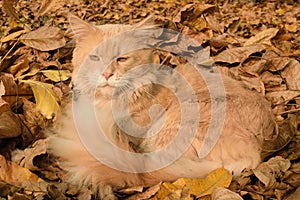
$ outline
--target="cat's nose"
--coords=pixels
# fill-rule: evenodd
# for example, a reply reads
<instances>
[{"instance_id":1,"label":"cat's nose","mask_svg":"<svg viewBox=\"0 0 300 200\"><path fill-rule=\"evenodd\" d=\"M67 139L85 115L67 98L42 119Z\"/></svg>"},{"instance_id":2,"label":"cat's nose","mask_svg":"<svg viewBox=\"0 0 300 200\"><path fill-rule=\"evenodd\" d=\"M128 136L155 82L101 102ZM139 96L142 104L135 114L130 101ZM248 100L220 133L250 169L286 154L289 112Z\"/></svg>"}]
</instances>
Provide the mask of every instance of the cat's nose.
<instances>
[{"instance_id":1,"label":"cat's nose","mask_svg":"<svg viewBox=\"0 0 300 200\"><path fill-rule=\"evenodd\" d=\"M107 81L112 75L113 77L113 74L108 72L103 72L102 74L105 78Z\"/></svg>"}]
</instances>

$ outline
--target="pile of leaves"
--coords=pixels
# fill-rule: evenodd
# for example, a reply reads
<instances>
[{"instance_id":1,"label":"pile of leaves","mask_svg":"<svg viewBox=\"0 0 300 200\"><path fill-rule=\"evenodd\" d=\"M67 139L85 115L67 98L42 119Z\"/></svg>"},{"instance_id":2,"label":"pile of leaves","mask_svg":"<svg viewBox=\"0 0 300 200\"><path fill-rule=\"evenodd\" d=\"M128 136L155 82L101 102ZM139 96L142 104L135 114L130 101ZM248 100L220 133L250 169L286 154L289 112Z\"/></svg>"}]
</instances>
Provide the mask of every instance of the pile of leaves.
<instances>
[{"instance_id":1,"label":"pile of leaves","mask_svg":"<svg viewBox=\"0 0 300 200\"><path fill-rule=\"evenodd\" d=\"M192 179L182 178L172 183L164 182L149 188L136 187L123 190L115 194L121 198L136 199L251 199L281 199L292 200L300 197L300 81L300 3L296 1L198 1L156 0L150 1L124 0L100 1L84 0L36 0L1 0L0 5L0 98L0 199L90 199L92 195L88 188L76 188L65 183L64 172L60 169L56 159L47 154L46 142L43 129L52 124L60 110L70 99L70 81L72 69L71 58L74 42L71 38L67 19L68 13L72 13L92 23L99 25L109 23L135 23L152 13L156 14L158 23L164 23L166 28L177 30L195 39L209 52L220 72L245 83L250 90L255 90L263 94L270 102L279 125L281 137L290 143L270 156L255 170L247 169L238 177L233 180L231 175L224 169L216 169L204 179Z\"/></svg>"}]
</instances>

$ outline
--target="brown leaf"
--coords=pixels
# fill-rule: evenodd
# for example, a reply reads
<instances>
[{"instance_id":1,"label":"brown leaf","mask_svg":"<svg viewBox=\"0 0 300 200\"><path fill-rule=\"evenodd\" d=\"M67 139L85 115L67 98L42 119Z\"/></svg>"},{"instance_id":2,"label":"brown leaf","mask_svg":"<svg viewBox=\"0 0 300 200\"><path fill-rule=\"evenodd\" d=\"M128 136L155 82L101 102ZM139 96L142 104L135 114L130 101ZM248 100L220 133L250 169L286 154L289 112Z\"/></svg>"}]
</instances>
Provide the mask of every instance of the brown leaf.
<instances>
[{"instance_id":1,"label":"brown leaf","mask_svg":"<svg viewBox=\"0 0 300 200\"><path fill-rule=\"evenodd\" d=\"M246 46L254 44L264 44L271 45L270 40L274 37L275 37L279 29L275 28L269 28L259 33L254 36L253 36L247 40L244 44L244 46Z\"/></svg>"},{"instance_id":2,"label":"brown leaf","mask_svg":"<svg viewBox=\"0 0 300 200\"><path fill-rule=\"evenodd\" d=\"M276 103L280 103L282 100L283 98L283 101L287 103L288 101L293 99L298 96L300 96L300 91L293 91L288 90L284 91L280 91L270 92L266 94L266 98L274 104Z\"/></svg>"},{"instance_id":3,"label":"brown leaf","mask_svg":"<svg viewBox=\"0 0 300 200\"><path fill-rule=\"evenodd\" d=\"M3 157L5 156L0 155L0 169L1 167L0 174L0 180L13 185L20 186L21 186L23 182L27 181L32 182L43 182L43 180L36 175L29 171L28 169L21 167L18 165L10 161L8 161Z\"/></svg>"},{"instance_id":4,"label":"brown leaf","mask_svg":"<svg viewBox=\"0 0 300 200\"><path fill-rule=\"evenodd\" d=\"M235 63L239 63L246 59L247 58L252 54L258 52L260 52L266 48L262 45L258 44L255 45L254 45L243 47L239 47L228 49L222 52L214 58L215 62L221 62L231 64Z\"/></svg>"},{"instance_id":5,"label":"brown leaf","mask_svg":"<svg viewBox=\"0 0 300 200\"><path fill-rule=\"evenodd\" d=\"M24 167L31 170L38 170L38 166L37 168L33 163L33 159L37 156L43 154L45 154L47 149L46 140L47 139L42 139L35 141L32 145L24 150L17 150L12 153L12 161L16 163L22 167Z\"/></svg>"},{"instance_id":6,"label":"brown leaf","mask_svg":"<svg viewBox=\"0 0 300 200\"><path fill-rule=\"evenodd\" d=\"M22 104L18 101L20 101L20 97L27 98L29 98L33 96L30 87L23 83L20 83L17 85L12 75L8 73L1 73L0 76L0 78L3 83L5 90L5 94L2 96L3 100L4 100L14 109L20 106Z\"/></svg>"},{"instance_id":7,"label":"brown leaf","mask_svg":"<svg viewBox=\"0 0 300 200\"><path fill-rule=\"evenodd\" d=\"M17 19L19 18L16 10L15 7L16 3L20 0L4 0L2 1L2 5L4 12L6 12L9 16L14 18Z\"/></svg>"},{"instance_id":8,"label":"brown leaf","mask_svg":"<svg viewBox=\"0 0 300 200\"><path fill-rule=\"evenodd\" d=\"M63 33L59 28L55 27L48 27L44 26L36 30L29 32L25 34L20 37L20 41L26 45L27 45L33 48L43 51L48 51L60 48L64 46L65 46L66 42L64 38L64 34Z\"/></svg>"},{"instance_id":9,"label":"brown leaf","mask_svg":"<svg viewBox=\"0 0 300 200\"><path fill-rule=\"evenodd\" d=\"M300 186L299 186L294 193L293 193L286 198L283 199L285 200L299 200L300 194Z\"/></svg>"},{"instance_id":10,"label":"brown leaf","mask_svg":"<svg viewBox=\"0 0 300 200\"><path fill-rule=\"evenodd\" d=\"M284 69L289 62L290 62L290 58L288 57L282 57L273 51L268 50L268 51L265 52L262 57L263 59L268 61L268 65L267 70L269 70L273 72L278 71Z\"/></svg>"},{"instance_id":11,"label":"brown leaf","mask_svg":"<svg viewBox=\"0 0 300 200\"><path fill-rule=\"evenodd\" d=\"M282 79L280 75L272 74L272 73L268 71L264 71L266 72L262 73L261 78L264 84L268 86L268 87L277 86L281 84L283 80Z\"/></svg>"},{"instance_id":12,"label":"brown leaf","mask_svg":"<svg viewBox=\"0 0 300 200\"><path fill-rule=\"evenodd\" d=\"M144 200L148 199L152 196L156 194L160 188L161 184L161 182L149 188L145 191L141 193L139 193L129 197L129 198L126 199L128 200Z\"/></svg>"},{"instance_id":13,"label":"brown leaf","mask_svg":"<svg viewBox=\"0 0 300 200\"><path fill-rule=\"evenodd\" d=\"M213 192L211 196L211 200L230 200L228 199L233 200L243 200L243 198L239 195L237 193L233 192L228 189L220 187L219 187L217 188L213 191Z\"/></svg>"},{"instance_id":14,"label":"brown leaf","mask_svg":"<svg viewBox=\"0 0 300 200\"><path fill-rule=\"evenodd\" d=\"M21 124L19 119L10 109L0 114L0 139L16 137L20 135L22 133L21 130ZM1 104L2 99L0 99L0 109L2 109L1 107L6 105Z\"/></svg>"},{"instance_id":15,"label":"brown leaf","mask_svg":"<svg viewBox=\"0 0 300 200\"><path fill-rule=\"evenodd\" d=\"M279 177L282 172L286 172L290 167L291 165L290 161L281 157L277 156L272 158L266 162L262 163L255 169L253 169L253 172L254 174L267 188L272 186L272 185L276 183L276 179Z\"/></svg>"},{"instance_id":16,"label":"brown leaf","mask_svg":"<svg viewBox=\"0 0 300 200\"><path fill-rule=\"evenodd\" d=\"M285 80L287 84L289 90L300 90L300 63L296 60L291 60L286 67L282 72L281 75Z\"/></svg>"}]
</instances>

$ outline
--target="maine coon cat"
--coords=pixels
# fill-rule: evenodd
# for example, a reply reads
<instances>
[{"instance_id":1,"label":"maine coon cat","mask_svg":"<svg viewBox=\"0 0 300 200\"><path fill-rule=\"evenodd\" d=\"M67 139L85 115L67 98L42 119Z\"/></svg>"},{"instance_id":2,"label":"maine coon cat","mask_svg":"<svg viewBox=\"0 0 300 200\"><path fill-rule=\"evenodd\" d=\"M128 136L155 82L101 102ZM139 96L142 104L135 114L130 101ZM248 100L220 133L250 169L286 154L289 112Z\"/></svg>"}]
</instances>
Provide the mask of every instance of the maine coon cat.
<instances>
[{"instance_id":1,"label":"maine coon cat","mask_svg":"<svg viewBox=\"0 0 300 200\"><path fill-rule=\"evenodd\" d=\"M261 152L265 141L275 140L278 135L277 128L270 106L263 96L253 91L249 91L239 82L223 76L226 98L219 101L226 101L226 113L222 131L218 141L210 153L204 158L199 158L199 150L212 119L211 106L212 100L203 78L188 64L177 66L174 70L149 67L145 64L157 62L156 56L152 49L140 49L115 57L113 61L105 70L100 72L100 77L95 76L97 68L85 66L85 59L96 63L102 55L95 55L94 49L103 41L125 31L151 26L148 19L135 25L113 25L93 26L71 15L70 22L76 41L76 47L73 54L75 88L79 90L80 95L91 97L95 95L95 104L97 119L107 137L119 148L130 152L143 153L151 152L157 149L162 148L173 140L181 125L181 114L180 103L170 88L179 87L173 75L175 72L186 79L195 93L199 110L201 116L197 125L196 136L181 157L169 165L154 171L149 171L142 173L133 173L121 171L114 169L99 161L87 151L78 134L72 116L72 105L67 106L65 114L57 118L61 124L57 130L58 134L51 136L49 145L52 152L60 157L64 168L69 174L69 182L84 184L96 188L105 185L109 185L115 190L133 186L149 186L162 181L172 181L182 177L203 177L216 168L223 167L237 175L245 168L254 168L262 161ZM133 122L140 126L146 126L164 117L162 128L153 137L145 138L136 137L130 133L126 133L118 125L113 117L111 103L115 94L114 101L123 101L124 96L118 96L117 90L125 91L131 87L139 88L128 96L129 113ZM159 104L164 110L164 115L154 109L150 112L152 106ZM87 76L76 77L76 73L83 67L89 70L81 71ZM107 47L107 51L118 50L118 46ZM91 91L92 84L98 85L95 94ZM101 146L91 148L95 151L104 151ZM169 86L169 88L156 84L157 80ZM115 158L117 163L118 156L111 152L110 158ZM124 164L133 168L137 166L129 162ZM147 165L144 162L139 165ZM136 67L146 65L142 68Z\"/></svg>"}]
</instances>

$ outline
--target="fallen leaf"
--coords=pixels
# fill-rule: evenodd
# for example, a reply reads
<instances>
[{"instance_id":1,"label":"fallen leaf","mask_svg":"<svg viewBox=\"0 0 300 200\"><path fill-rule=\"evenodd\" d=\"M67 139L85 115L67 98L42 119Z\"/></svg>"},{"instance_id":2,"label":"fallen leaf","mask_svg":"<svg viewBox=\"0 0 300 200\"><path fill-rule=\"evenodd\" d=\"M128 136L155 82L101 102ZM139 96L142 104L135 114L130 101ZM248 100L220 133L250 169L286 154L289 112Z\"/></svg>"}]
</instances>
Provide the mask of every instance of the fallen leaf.
<instances>
[{"instance_id":1,"label":"fallen leaf","mask_svg":"<svg viewBox=\"0 0 300 200\"><path fill-rule=\"evenodd\" d=\"M268 71L264 71L266 72L262 73L261 78L264 84L268 86L269 87L281 85L282 81L283 81L280 75L276 74L272 74L272 73Z\"/></svg>"},{"instance_id":2,"label":"fallen leaf","mask_svg":"<svg viewBox=\"0 0 300 200\"><path fill-rule=\"evenodd\" d=\"M286 67L281 73L281 75L285 80L287 84L289 90L300 90L300 63L296 60L291 60Z\"/></svg>"},{"instance_id":3,"label":"fallen leaf","mask_svg":"<svg viewBox=\"0 0 300 200\"><path fill-rule=\"evenodd\" d=\"M270 45L270 40L274 37L275 37L279 30L280 29L274 28L269 28L259 33L254 36L253 36L246 41L243 46L246 46L251 45L256 43L259 44L265 44Z\"/></svg>"},{"instance_id":4,"label":"fallen leaf","mask_svg":"<svg viewBox=\"0 0 300 200\"><path fill-rule=\"evenodd\" d=\"M16 77L18 77L22 75L23 73L29 69L29 60L26 58L24 58L24 59L15 64L11 66L10 66L9 70L11 74L12 74Z\"/></svg>"},{"instance_id":5,"label":"fallen leaf","mask_svg":"<svg viewBox=\"0 0 300 200\"><path fill-rule=\"evenodd\" d=\"M0 75L1 81L2 81L5 88L5 93L2 97L8 104L9 102L10 107L14 108L15 109L17 108L22 104L18 101L20 101L20 96L22 96L24 98L31 98L32 96L32 92L29 86L23 83L20 83L16 84L16 82L14 78L11 74L7 73L1 73Z\"/></svg>"},{"instance_id":6,"label":"fallen leaf","mask_svg":"<svg viewBox=\"0 0 300 200\"><path fill-rule=\"evenodd\" d=\"M300 186L299 186L294 193L293 193L286 198L283 199L285 200L299 200L300 194Z\"/></svg>"},{"instance_id":7,"label":"fallen leaf","mask_svg":"<svg viewBox=\"0 0 300 200\"><path fill-rule=\"evenodd\" d=\"M6 12L9 16L14 18L17 19L19 18L15 8L15 6L19 0L3 0L2 2L2 6L5 13Z\"/></svg>"},{"instance_id":8,"label":"fallen leaf","mask_svg":"<svg viewBox=\"0 0 300 200\"><path fill-rule=\"evenodd\" d=\"M28 30L20 30L15 32L14 32L8 35L3 38L2 37L1 43L3 43L13 40L23 34L28 32Z\"/></svg>"},{"instance_id":9,"label":"fallen leaf","mask_svg":"<svg viewBox=\"0 0 300 200\"><path fill-rule=\"evenodd\" d=\"M1 167L0 174L0 180L13 185L18 186L22 186L23 182L27 181L32 182L43 182L43 180L36 175L31 172L27 169L20 166L10 161L7 161L4 156L0 155L0 169Z\"/></svg>"},{"instance_id":10,"label":"fallen leaf","mask_svg":"<svg viewBox=\"0 0 300 200\"><path fill-rule=\"evenodd\" d=\"M46 26L39 28L36 30L29 32L25 34L20 37L20 41L26 45L27 45L33 48L43 51L48 51L60 48L64 46L65 46L66 42L64 38L64 34L63 33L59 28L55 27L49 27Z\"/></svg>"},{"instance_id":11,"label":"fallen leaf","mask_svg":"<svg viewBox=\"0 0 300 200\"><path fill-rule=\"evenodd\" d=\"M52 89L53 85L37 81L29 80L20 80L23 82L30 85L32 89L36 102L36 106L47 119L51 119L56 116L56 115L60 108L57 97L56 98L55 94Z\"/></svg>"},{"instance_id":12,"label":"fallen leaf","mask_svg":"<svg viewBox=\"0 0 300 200\"><path fill-rule=\"evenodd\" d=\"M228 49L222 52L214 58L215 62L221 62L231 64L235 63L239 63L246 59L247 58L252 54L258 52L260 52L266 48L264 46L259 44L254 44L256 45L252 45L244 47L239 47Z\"/></svg>"},{"instance_id":13,"label":"fallen leaf","mask_svg":"<svg viewBox=\"0 0 300 200\"><path fill-rule=\"evenodd\" d=\"M157 193L160 188L160 187L162 183L161 182L157 184L153 186L152 186L145 191L144 192L133 195L126 199L129 200L144 200L148 199Z\"/></svg>"},{"instance_id":14,"label":"fallen leaf","mask_svg":"<svg viewBox=\"0 0 300 200\"><path fill-rule=\"evenodd\" d=\"M21 123L18 117L9 109L8 104L1 99L0 100L0 110L4 111L3 110L4 108L2 107L6 107L8 109L0 114L0 139L17 137L18 136L22 133L21 124Z\"/></svg>"},{"instance_id":15,"label":"fallen leaf","mask_svg":"<svg viewBox=\"0 0 300 200\"><path fill-rule=\"evenodd\" d=\"M26 137L24 132L22 135L28 139L23 139L23 142L25 142L32 139L31 136L36 137L38 133L39 135L40 130L45 128L48 124L49 120L45 119L45 118L40 111L36 106L36 104L26 99L22 98L22 103L23 115L20 115L20 116L26 125L26 126L30 131L30 135L29 135Z\"/></svg>"},{"instance_id":16,"label":"fallen leaf","mask_svg":"<svg viewBox=\"0 0 300 200\"><path fill-rule=\"evenodd\" d=\"M68 70L43 70L39 72L43 73L47 78L48 78L53 81L56 82L65 81L69 79L72 75L72 73Z\"/></svg>"},{"instance_id":17,"label":"fallen leaf","mask_svg":"<svg viewBox=\"0 0 300 200\"><path fill-rule=\"evenodd\" d=\"M231 173L225 169L219 168L207 175L206 179L198 178L193 179L189 178L180 178L172 183L165 182L161 185L160 189L157 193L151 200L170 198L168 199L179 199L192 200L191 195L196 196L198 198L207 196L212 194L213 190L217 187L227 187L231 184L232 177Z\"/></svg>"},{"instance_id":18,"label":"fallen leaf","mask_svg":"<svg viewBox=\"0 0 300 200\"><path fill-rule=\"evenodd\" d=\"M30 170L38 170L38 166L37 168L33 163L33 160L36 156L41 155L46 153L47 149L46 139L42 139L35 141L32 145L24 150L17 150L12 153L12 161L23 167L24 167Z\"/></svg>"},{"instance_id":19,"label":"fallen leaf","mask_svg":"<svg viewBox=\"0 0 300 200\"><path fill-rule=\"evenodd\" d=\"M285 24L285 26L286 30L292 33L296 33L298 30L299 25L295 23L293 24Z\"/></svg>"},{"instance_id":20,"label":"fallen leaf","mask_svg":"<svg viewBox=\"0 0 300 200\"><path fill-rule=\"evenodd\" d=\"M290 161L279 156L275 156L277 157L273 157L266 162L262 163L255 169L253 169L253 172L256 177L264 184L266 188L270 187L275 183L277 178L281 176L282 173L287 171L290 167L291 165Z\"/></svg>"},{"instance_id":21,"label":"fallen leaf","mask_svg":"<svg viewBox=\"0 0 300 200\"><path fill-rule=\"evenodd\" d=\"M211 196L211 200L243 200L243 198L238 194L228 189L220 187L218 187L214 189L212 194Z\"/></svg>"},{"instance_id":22,"label":"fallen leaf","mask_svg":"<svg viewBox=\"0 0 300 200\"><path fill-rule=\"evenodd\" d=\"M232 178L232 174L228 171L227 170L222 168L218 168L210 173L205 179L196 179L193 181L193 185L191 186L190 193L194 195L198 198L204 196L212 194L213 190L217 187L227 187L230 185Z\"/></svg>"},{"instance_id":23,"label":"fallen leaf","mask_svg":"<svg viewBox=\"0 0 300 200\"><path fill-rule=\"evenodd\" d=\"M274 104L280 102L283 98L283 101L288 102L290 100L294 99L296 97L300 96L300 91L293 91L288 90L284 91L280 91L270 92L266 94L266 98Z\"/></svg>"}]
</instances>

